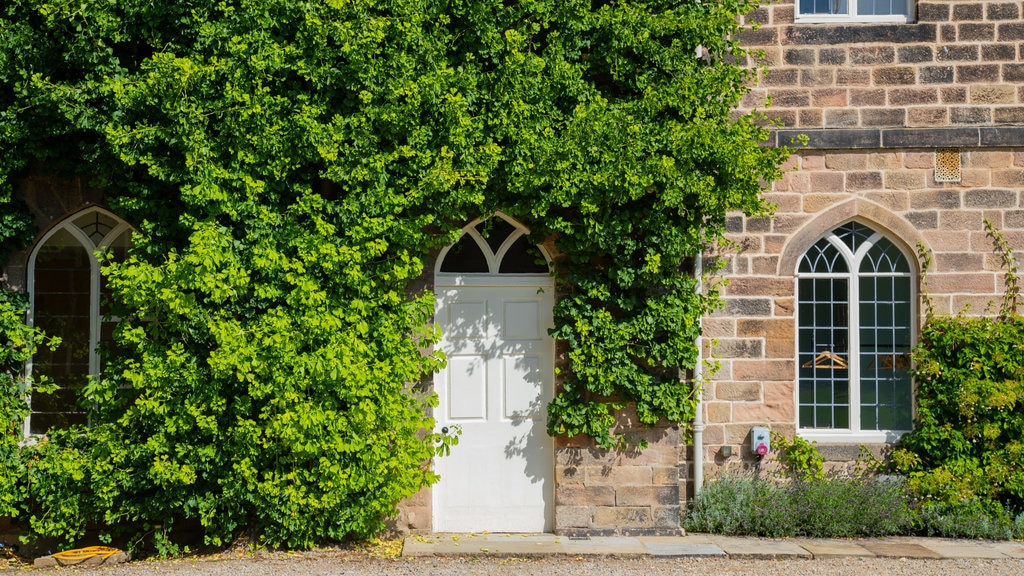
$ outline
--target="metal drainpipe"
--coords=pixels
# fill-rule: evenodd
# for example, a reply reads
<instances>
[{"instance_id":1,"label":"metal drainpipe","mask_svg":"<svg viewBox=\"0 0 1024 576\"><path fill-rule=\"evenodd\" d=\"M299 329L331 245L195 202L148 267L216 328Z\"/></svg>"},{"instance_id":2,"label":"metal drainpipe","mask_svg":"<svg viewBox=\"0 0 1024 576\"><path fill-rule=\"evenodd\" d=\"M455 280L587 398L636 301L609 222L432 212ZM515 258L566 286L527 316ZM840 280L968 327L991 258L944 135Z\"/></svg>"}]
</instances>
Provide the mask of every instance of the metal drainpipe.
<instances>
[{"instance_id":1,"label":"metal drainpipe","mask_svg":"<svg viewBox=\"0 0 1024 576\"><path fill-rule=\"evenodd\" d=\"M704 474L703 434L705 426L703 418L703 379L702 318L698 318L698 326L700 330L696 338L697 354L693 380L693 385L697 400L693 426L694 471L693 476L695 498L701 491L703 486ZM696 281L695 290L698 294L702 293L702 276L703 272L702 251L696 255L694 262L694 274Z\"/></svg>"}]
</instances>

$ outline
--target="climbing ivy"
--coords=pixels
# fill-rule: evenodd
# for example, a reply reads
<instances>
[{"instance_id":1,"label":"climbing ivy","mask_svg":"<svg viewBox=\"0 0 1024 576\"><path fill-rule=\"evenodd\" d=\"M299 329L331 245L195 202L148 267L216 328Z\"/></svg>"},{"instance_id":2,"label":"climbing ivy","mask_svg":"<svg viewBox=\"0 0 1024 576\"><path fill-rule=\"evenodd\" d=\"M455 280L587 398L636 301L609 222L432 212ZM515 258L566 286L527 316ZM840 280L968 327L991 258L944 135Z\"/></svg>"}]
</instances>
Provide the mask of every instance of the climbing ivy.
<instances>
[{"instance_id":1,"label":"climbing ivy","mask_svg":"<svg viewBox=\"0 0 1024 576\"><path fill-rule=\"evenodd\" d=\"M965 311L952 316L935 314L929 298L925 297L927 318L914 353L914 374L916 386L917 406L914 430L902 438L892 457L895 468L910 477L910 485L927 503L954 507L984 503L984 508L1001 510L1000 505L1019 512L1024 505L1024 336L1024 319L1018 313L1020 289L1017 260L1009 243L987 218L986 228L1005 267L1005 294L995 316L968 316ZM932 261L931 254L919 245L925 278Z\"/></svg>"},{"instance_id":2,"label":"climbing ivy","mask_svg":"<svg viewBox=\"0 0 1024 576\"><path fill-rule=\"evenodd\" d=\"M119 325L102 376L86 388L95 426L78 434L55 434L36 448L40 463L27 516L38 533L75 539L90 522L163 535L176 519L199 520L211 542L224 542L246 527L258 530L267 543L297 546L377 532L398 501L436 479L425 465L437 448L428 411L434 397L413 384L442 366L442 353L425 353L439 336L428 327L434 299L413 287L431 253L454 239L465 221L500 209L530 225L534 241L554 241L559 292L554 334L568 350L559 391L547 410L552 435L589 435L604 448L622 443L612 415L629 402L643 423L688 421L696 401L678 372L695 364L699 320L716 302L715 293L697 294L688 259L724 236L726 212L764 213L760 186L777 178L785 150L759 145L768 137L758 118L733 111L754 77L737 42L737 17L758 5L753 0L595 2L576 0L334 0L108 1L8 0L0 9L0 182L9 187L33 165L66 177L86 177L137 230L128 259L104 264ZM63 464L89 462L74 472Z\"/></svg>"}]
</instances>

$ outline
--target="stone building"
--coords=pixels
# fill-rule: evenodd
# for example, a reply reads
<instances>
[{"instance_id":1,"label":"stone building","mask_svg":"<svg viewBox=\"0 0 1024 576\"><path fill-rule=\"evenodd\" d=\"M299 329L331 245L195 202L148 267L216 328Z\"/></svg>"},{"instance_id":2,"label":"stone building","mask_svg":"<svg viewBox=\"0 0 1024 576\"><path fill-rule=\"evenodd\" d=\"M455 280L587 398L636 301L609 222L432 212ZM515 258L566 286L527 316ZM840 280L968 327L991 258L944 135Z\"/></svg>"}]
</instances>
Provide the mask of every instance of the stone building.
<instances>
[{"instance_id":1,"label":"stone building","mask_svg":"<svg viewBox=\"0 0 1024 576\"><path fill-rule=\"evenodd\" d=\"M860 444L883 446L911 427L914 402L908 355L922 318L922 290L927 290L936 312L982 314L1001 298L1003 268L985 224L987 219L1016 248L1024 247L1024 28L1020 2L922 1L887 5L871 0L832 2L801 0L765 5L746 18L760 26L743 34L744 45L762 53L760 82L743 103L745 109L763 109L779 123L772 144L794 147L786 175L771 186L766 198L777 206L773 219L732 218L728 227L740 250L728 259L725 309L704 321L705 336L718 341L711 353L722 365L706 389L705 451L713 469L745 455L750 427L757 424L818 441L825 454L837 462L855 458ZM920 248L930 253L934 260L923 287ZM737 456L722 459L722 449ZM806 146L794 139L806 134Z\"/></svg>"},{"instance_id":2,"label":"stone building","mask_svg":"<svg viewBox=\"0 0 1024 576\"><path fill-rule=\"evenodd\" d=\"M394 524L400 530L516 530L572 533L674 533L696 478L752 463L751 430L756 425L817 440L828 458L840 463L856 458L861 443L881 448L912 427L914 403L908 356L922 318L921 247L934 255L926 286L937 312L982 312L1001 295L1002 268L984 223L988 220L1016 248L1024 248L1024 25L1021 2L878 0L781 0L749 14L742 42L762 54L760 81L743 103L744 110L761 109L778 122L770 144L794 147L787 173L765 195L776 207L773 218L730 217L729 231L739 251L722 251L725 307L704 321L706 355L720 366L705 384L701 414L702 443L695 447L679 427L631 428L631 439L648 441L646 450L604 452L581 440L547 438L542 407L554 389L555 344L546 334L552 302L549 276L528 266L543 249L524 244L524 225L499 215L492 233L483 238L478 221L468 224L462 241L440 254L428 283L438 294L438 321L445 325L450 364L434 381L441 396L438 426L463 426L462 457L441 463L443 481L406 502ZM29 202L41 231L31 249L14 256L4 271L8 285L33 293L35 321L76 327L79 338L66 339L65 364L52 369L79 375L97 372L96 344L104 334L95 246L124 247L127 224L105 209L99 191L33 174L20 184L19 196ZM29 432L85 416L42 405L25 428ZM478 432L471 427L492 418L512 423L504 429ZM70 287L82 305L68 308L56 293ZM632 415L625 410L619 422L630 428Z\"/></svg>"}]
</instances>

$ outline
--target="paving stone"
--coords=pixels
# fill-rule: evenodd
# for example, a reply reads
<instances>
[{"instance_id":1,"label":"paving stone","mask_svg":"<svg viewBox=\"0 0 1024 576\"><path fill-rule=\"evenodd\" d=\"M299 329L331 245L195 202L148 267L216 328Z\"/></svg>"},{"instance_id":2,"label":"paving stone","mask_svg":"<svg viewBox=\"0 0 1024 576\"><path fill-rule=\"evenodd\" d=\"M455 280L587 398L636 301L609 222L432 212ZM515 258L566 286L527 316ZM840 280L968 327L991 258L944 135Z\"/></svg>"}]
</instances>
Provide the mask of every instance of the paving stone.
<instances>
[{"instance_id":1,"label":"paving stone","mask_svg":"<svg viewBox=\"0 0 1024 576\"><path fill-rule=\"evenodd\" d=\"M865 540L859 542L862 546L877 556L887 557L904 558L926 559L930 558L935 559L944 557L942 555L917 543L905 541L887 541Z\"/></svg>"},{"instance_id":2,"label":"paving stone","mask_svg":"<svg viewBox=\"0 0 1024 576\"><path fill-rule=\"evenodd\" d=\"M712 536L710 540L725 551L730 557L745 558L757 558L761 557L776 558L811 558L812 554L800 546L789 540L778 540L759 538Z\"/></svg>"},{"instance_id":3,"label":"paving stone","mask_svg":"<svg viewBox=\"0 0 1024 576\"><path fill-rule=\"evenodd\" d=\"M577 540L563 539L562 544L565 553L574 554L641 555L647 554L647 550L636 537L612 536L604 536L602 537L595 537L585 540Z\"/></svg>"},{"instance_id":4,"label":"paving stone","mask_svg":"<svg viewBox=\"0 0 1024 576\"><path fill-rule=\"evenodd\" d=\"M936 539L921 539L920 544L946 558L975 558L1004 559L1010 557L1003 553L991 543L960 540Z\"/></svg>"},{"instance_id":5,"label":"paving stone","mask_svg":"<svg viewBox=\"0 0 1024 576\"><path fill-rule=\"evenodd\" d=\"M1024 543L1020 542L998 542L990 544L991 546L1009 558L1024 559Z\"/></svg>"},{"instance_id":6,"label":"paving stone","mask_svg":"<svg viewBox=\"0 0 1024 576\"><path fill-rule=\"evenodd\" d=\"M813 557L818 559L852 557L874 557L875 554L866 549L858 543L854 541L819 539L796 539L793 542L811 553Z\"/></svg>"},{"instance_id":7,"label":"paving stone","mask_svg":"<svg viewBox=\"0 0 1024 576\"><path fill-rule=\"evenodd\" d=\"M704 537L639 537L638 539L645 547L648 553L654 556L691 556L722 557L726 555L722 549Z\"/></svg>"}]
</instances>

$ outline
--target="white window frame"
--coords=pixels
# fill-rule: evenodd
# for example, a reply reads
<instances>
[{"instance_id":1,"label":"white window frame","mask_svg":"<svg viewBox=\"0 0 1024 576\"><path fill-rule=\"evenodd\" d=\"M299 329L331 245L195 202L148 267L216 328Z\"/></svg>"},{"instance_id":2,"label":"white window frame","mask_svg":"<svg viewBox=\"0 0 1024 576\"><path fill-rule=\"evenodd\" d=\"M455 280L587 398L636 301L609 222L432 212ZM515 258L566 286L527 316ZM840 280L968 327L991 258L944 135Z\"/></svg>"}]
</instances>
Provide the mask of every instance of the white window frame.
<instances>
[{"instance_id":1,"label":"white window frame","mask_svg":"<svg viewBox=\"0 0 1024 576\"><path fill-rule=\"evenodd\" d=\"M101 285L100 265L96 253L107 249L121 234L132 229L126 222L108 210L92 206L65 216L60 222L52 227L35 243L30 254L27 265L27 286L30 302L27 320L29 326L34 326L36 296L35 283L36 261L39 251L53 235L63 230L71 234L88 254L90 269L90 281L89 311L90 315L89 334L89 355L88 364L90 377L98 377L100 372L99 346L101 337L100 297ZM75 220L92 213L100 213L114 220L117 224L100 239L97 243L75 224ZM31 437L31 413L23 423L23 437L27 438ZM27 377L31 378L33 370L33 358L26 360L25 371ZM31 408L31 396L28 401Z\"/></svg>"},{"instance_id":2,"label":"white window frame","mask_svg":"<svg viewBox=\"0 0 1024 576\"><path fill-rule=\"evenodd\" d=\"M854 251L833 232L845 223L833 227L824 238L839 250L848 265L848 272L808 273L799 270L805 254L821 237L808 247L797 261L794 283L795 304L794 309L794 321L796 329L794 341L794 358L798 359L793 401L798 436L810 441L838 444L847 443L892 443L911 430L862 430L860 419L861 396L860 389L860 362L853 359L854 351L860 349L860 293L859 278L872 275L891 277L893 273L861 273L858 268L864 257L880 238L886 238L899 250L909 265L914 261L900 244L880 233L872 224L862 224L874 232ZM851 428L802 428L800 424L800 384L799 367L800 326L799 315L800 309L799 280L803 278L837 278L846 277L848 281L848 332L850 356L848 364L849 423ZM917 285L915 268L910 265L910 273L902 276L910 279L910 347L916 346L918 334L918 295L915 289ZM911 417L916 419L916 404L913 396L915 387L911 384Z\"/></svg>"},{"instance_id":3,"label":"white window frame","mask_svg":"<svg viewBox=\"0 0 1024 576\"><path fill-rule=\"evenodd\" d=\"M795 4L794 22L801 24L829 23L833 24L854 23L912 23L916 21L916 0L906 0L907 6L907 14L879 15L861 15L857 13L857 0L847 0L848 12L844 14L819 14L813 13L805 14L800 12L800 0L794 0Z\"/></svg>"}]
</instances>

